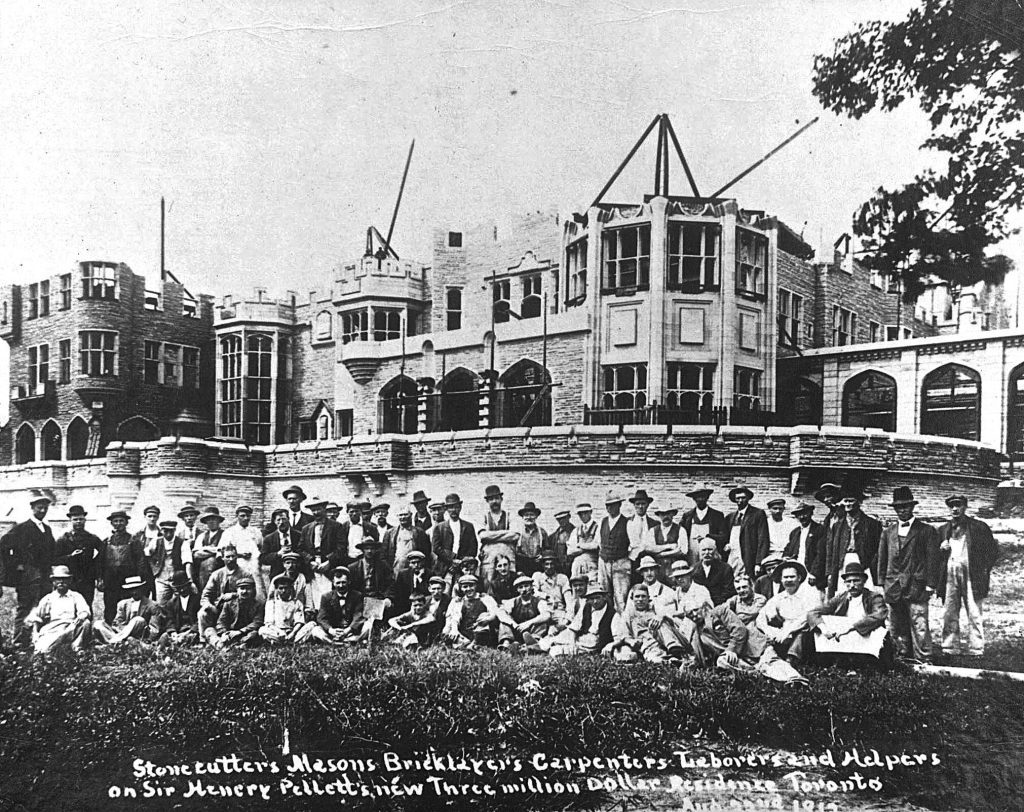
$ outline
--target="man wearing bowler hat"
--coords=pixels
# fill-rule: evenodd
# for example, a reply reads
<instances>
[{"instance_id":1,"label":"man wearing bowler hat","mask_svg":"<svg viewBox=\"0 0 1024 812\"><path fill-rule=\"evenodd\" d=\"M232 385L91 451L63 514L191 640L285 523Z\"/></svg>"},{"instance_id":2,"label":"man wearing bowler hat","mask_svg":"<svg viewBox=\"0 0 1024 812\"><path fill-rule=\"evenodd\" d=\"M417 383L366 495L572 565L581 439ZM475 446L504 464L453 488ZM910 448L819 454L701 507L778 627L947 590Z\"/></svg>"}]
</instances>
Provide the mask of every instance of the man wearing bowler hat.
<instances>
[{"instance_id":1,"label":"man wearing bowler hat","mask_svg":"<svg viewBox=\"0 0 1024 812\"><path fill-rule=\"evenodd\" d=\"M171 580L172 594L160 606L160 614L158 622L159 635L157 642L162 646L176 647L195 645L199 640L198 617L200 609L200 599L194 588L192 580L184 571L179 570L173 573Z\"/></svg>"},{"instance_id":2,"label":"man wearing bowler hat","mask_svg":"<svg viewBox=\"0 0 1024 812\"><path fill-rule=\"evenodd\" d=\"M309 512L303 511L302 506L307 497L300 486L293 485L283 492L283 497L287 505L289 527L300 533L305 526L313 521L313 517Z\"/></svg>"},{"instance_id":3,"label":"man wearing bowler hat","mask_svg":"<svg viewBox=\"0 0 1024 812\"><path fill-rule=\"evenodd\" d=\"M764 511L750 504L754 492L745 485L732 488L728 495L730 500L736 504L736 509L727 516L729 535L723 557L735 571L745 570L749 578L754 578L759 564L769 552L770 544L768 521Z\"/></svg>"},{"instance_id":4,"label":"man wearing bowler hat","mask_svg":"<svg viewBox=\"0 0 1024 812\"><path fill-rule=\"evenodd\" d=\"M87 512L81 505L72 505L66 513L71 522L71 528L57 539L55 555L57 563L66 566L71 573L70 590L81 595L91 610L99 573L99 559L102 542L99 538L85 529Z\"/></svg>"},{"instance_id":5,"label":"man wearing bowler hat","mask_svg":"<svg viewBox=\"0 0 1024 812\"><path fill-rule=\"evenodd\" d=\"M43 596L39 603L25 619L25 623L32 629L33 646L36 654L48 654L57 649L64 647L76 653L91 642L91 610L81 595L69 588L73 576L70 569L62 564L52 567L50 578L54 587L53 591Z\"/></svg>"},{"instance_id":6,"label":"man wearing bowler hat","mask_svg":"<svg viewBox=\"0 0 1024 812\"><path fill-rule=\"evenodd\" d=\"M878 577L889 612L890 631L900 656L922 662L929 662L932 654L928 614L928 603L937 586L939 553L938 535L934 527L914 518L914 508L917 504L909 487L902 486L895 488L891 505L899 521L890 525L882 532L878 553Z\"/></svg>"},{"instance_id":7,"label":"man wearing bowler hat","mask_svg":"<svg viewBox=\"0 0 1024 812\"><path fill-rule=\"evenodd\" d=\"M50 526L44 521L52 501L40 491L32 490L29 505L32 515L29 519L14 526L0 541L0 570L3 574L3 585L16 589L17 600L13 641L16 646L28 648L31 636L29 628L25 626L25 620L31 610L49 590L49 579L55 555L56 543Z\"/></svg>"},{"instance_id":8,"label":"man wearing bowler hat","mask_svg":"<svg viewBox=\"0 0 1024 812\"><path fill-rule=\"evenodd\" d=\"M790 514L800 523L790 533L789 541L783 553L785 558L801 561L808 571L808 583L821 592L824 588L825 552L826 534L824 526L813 521L814 507L809 504L801 502Z\"/></svg>"},{"instance_id":9,"label":"man wearing bowler hat","mask_svg":"<svg viewBox=\"0 0 1024 812\"><path fill-rule=\"evenodd\" d=\"M632 577L632 562L628 556L630 543L626 518L620 513L623 497L620 493L611 490L606 497L605 504L607 515L601 521L599 533L599 549L598 572L599 583L604 591L612 596L615 611L624 611Z\"/></svg>"},{"instance_id":10,"label":"man wearing bowler hat","mask_svg":"<svg viewBox=\"0 0 1024 812\"><path fill-rule=\"evenodd\" d=\"M980 520L966 515L968 501L964 495L955 495L945 499L953 517L938 530L940 541L938 567L937 594L944 602L942 642L943 653L950 655L958 654L961 641L960 612L962 604L966 612L967 628L967 656L981 656L984 652L982 605L989 592L990 573L999 555L997 544L988 525Z\"/></svg>"},{"instance_id":11,"label":"man wearing bowler hat","mask_svg":"<svg viewBox=\"0 0 1024 812\"><path fill-rule=\"evenodd\" d=\"M680 525L687 533L689 544L688 561L693 567L699 559L699 543L703 538L710 537L716 541L720 557L725 561L729 558L725 551L729 536L729 526L723 513L717 509L709 507L708 502L714 490L705 486L699 486L685 494L695 502L695 507L683 513L680 520Z\"/></svg>"},{"instance_id":12,"label":"man wearing bowler hat","mask_svg":"<svg viewBox=\"0 0 1024 812\"><path fill-rule=\"evenodd\" d=\"M434 523L429 511L430 498L421 490L417 490L413 495L411 502L414 509L413 524L428 535Z\"/></svg>"},{"instance_id":13,"label":"man wearing bowler hat","mask_svg":"<svg viewBox=\"0 0 1024 812\"><path fill-rule=\"evenodd\" d=\"M816 659L827 664L840 663L856 667L868 658L875 665L883 665L883 651L887 634L885 626L888 610L882 594L866 588L867 574L859 562L851 561L843 568L842 579L846 589L808 613L808 624L815 636Z\"/></svg>"},{"instance_id":14,"label":"man wearing bowler hat","mask_svg":"<svg viewBox=\"0 0 1024 812\"><path fill-rule=\"evenodd\" d=\"M859 488L846 484L840 493L839 506L843 512L841 520L834 522L828 534L826 545L825 583L826 597L832 597L838 590L840 572L849 559L859 561L869 575L869 585L878 583L878 549L882 531L881 522L863 511L861 506L865 496Z\"/></svg>"},{"instance_id":15,"label":"man wearing bowler hat","mask_svg":"<svg viewBox=\"0 0 1024 812\"><path fill-rule=\"evenodd\" d=\"M122 586L129 577L138 576L145 578L151 575L144 553L143 542L129 535L126 530L129 519L128 514L122 509L109 514L108 519L112 528L111 534L103 543L100 556L99 588L104 592L104 622L108 625L114 621L120 601L128 599L129 595Z\"/></svg>"},{"instance_id":16,"label":"man wearing bowler hat","mask_svg":"<svg viewBox=\"0 0 1024 812\"><path fill-rule=\"evenodd\" d=\"M478 547L476 532L472 524L461 518L462 501L457 493L449 493L445 500L447 518L433 527L431 535L431 547L435 562L434 567L435 574L445 575L451 567L455 559L470 556L476 556Z\"/></svg>"},{"instance_id":17,"label":"man wearing bowler hat","mask_svg":"<svg viewBox=\"0 0 1024 812\"><path fill-rule=\"evenodd\" d=\"M498 485L489 485L485 488L484 499L488 506L477 535L479 555L482 566L483 587L485 591L489 588L494 574L494 562L500 556L505 556L515 562L521 534L511 529L511 522L507 512L503 508L503 493Z\"/></svg>"},{"instance_id":18,"label":"man wearing bowler hat","mask_svg":"<svg viewBox=\"0 0 1024 812\"><path fill-rule=\"evenodd\" d=\"M627 534L629 538L629 546L628 555L631 561L635 563L642 554L658 554L656 538L656 531L660 523L654 518L648 514L648 510L653 501L645 489L638 489L629 500L633 508L633 516L627 520ZM624 600L623 606L616 609L621 613L628 606Z\"/></svg>"},{"instance_id":19,"label":"man wearing bowler hat","mask_svg":"<svg viewBox=\"0 0 1024 812\"><path fill-rule=\"evenodd\" d=\"M571 536L575 528L571 521L571 512L567 509L562 509L554 512L553 517L557 523L557 527L549 534L543 549L544 553L553 553L557 562L556 567L557 571L568 576L569 571L568 544Z\"/></svg>"},{"instance_id":20,"label":"man wearing bowler hat","mask_svg":"<svg viewBox=\"0 0 1024 812\"><path fill-rule=\"evenodd\" d=\"M598 535L599 525L593 518L593 509L591 503L586 501L581 501L576 506L576 510L580 523L572 532L567 543L567 555L570 561L570 576L587 575L597 572L600 543Z\"/></svg>"}]
</instances>

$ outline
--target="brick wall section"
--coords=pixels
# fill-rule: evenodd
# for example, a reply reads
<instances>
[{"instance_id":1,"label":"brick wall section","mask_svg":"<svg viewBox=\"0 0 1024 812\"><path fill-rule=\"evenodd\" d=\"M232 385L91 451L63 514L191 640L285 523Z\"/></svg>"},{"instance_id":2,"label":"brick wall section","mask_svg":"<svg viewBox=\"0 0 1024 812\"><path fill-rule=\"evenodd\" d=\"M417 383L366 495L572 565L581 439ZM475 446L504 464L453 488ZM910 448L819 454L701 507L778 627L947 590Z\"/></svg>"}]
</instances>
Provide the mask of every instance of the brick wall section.
<instances>
[{"instance_id":1,"label":"brick wall section","mask_svg":"<svg viewBox=\"0 0 1024 812\"><path fill-rule=\"evenodd\" d=\"M777 251L777 283L779 288L783 288L802 297L803 306L801 330L797 336L792 337L801 350L814 346L813 340L808 339L803 329L803 324L815 318L816 271L813 263L781 250ZM779 333L779 356L793 355L795 352L788 343L784 344L784 338Z\"/></svg>"},{"instance_id":2,"label":"brick wall section","mask_svg":"<svg viewBox=\"0 0 1024 812\"><path fill-rule=\"evenodd\" d=\"M10 343L10 385L28 386L29 347L45 344L49 346L49 379L55 382L56 398L11 405L11 420L3 430L3 447L9 449L13 435L27 421L38 435L44 424L53 418L65 437L69 425L76 416L89 421L93 395L79 395L75 388L96 384L105 388L103 419L104 442L114 439L119 423L137 414L156 424L160 434L170 434L170 423L185 407L212 422L215 360L212 336L212 296L198 296L199 318L182 317L183 286L170 278L163 283L162 310L149 312L144 306L146 279L122 264L117 267L119 299L111 301L82 298L82 270L76 265L69 269L72 277L71 308L60 310L60 274L50 277L50 314L28 319L27 286L10 286L1 293L9 303L10 321L0 332ZM145 340L166 341L200 348L199 389L192 389L144 383ZM86 330L110 330L118 333L118 375L114 378L90 378L80 374L80 332ZM60 383L60 340L71 340L71 382ZM13 461L9 452L4 461Z\"/></svg>"},{"instance_id":3,"label":"brick wall section","mask_svg":"<svg viewBox=\"0 0 1024 812\"><path fill-rule=\"evenodd\" d=\"M294 440L299 437L297 422L312 419L314 411L322 400L326 402L333 413L335 398L335 375L341 373L336 371L336 346L334 342L311 343L311 328L308 322L296 327L293 339L292 396L292 419L291 434L286 436Z\"/></svg>"}]
</instances>

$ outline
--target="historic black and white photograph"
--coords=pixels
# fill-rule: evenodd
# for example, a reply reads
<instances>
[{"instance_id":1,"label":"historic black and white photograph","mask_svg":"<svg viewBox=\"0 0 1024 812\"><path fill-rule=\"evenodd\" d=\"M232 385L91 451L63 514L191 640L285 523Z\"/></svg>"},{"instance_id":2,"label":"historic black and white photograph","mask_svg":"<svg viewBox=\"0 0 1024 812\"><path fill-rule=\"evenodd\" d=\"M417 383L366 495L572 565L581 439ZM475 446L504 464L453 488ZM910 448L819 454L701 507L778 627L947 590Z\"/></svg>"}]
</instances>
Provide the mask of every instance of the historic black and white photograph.
<instances>
[{"instance_id":1,"label":"historic black and white photograph","mask_svg":"<svg viewBox=\"0 0 1024 812\"><path fill-rule=\"evenodd\" d=\"M510 0L83 2L3 4L0 19L0 812L180 810L600 810L858 812L1024 809L1024 238L1024 5L1018 0Z\"/></svg>"}]
</instances>

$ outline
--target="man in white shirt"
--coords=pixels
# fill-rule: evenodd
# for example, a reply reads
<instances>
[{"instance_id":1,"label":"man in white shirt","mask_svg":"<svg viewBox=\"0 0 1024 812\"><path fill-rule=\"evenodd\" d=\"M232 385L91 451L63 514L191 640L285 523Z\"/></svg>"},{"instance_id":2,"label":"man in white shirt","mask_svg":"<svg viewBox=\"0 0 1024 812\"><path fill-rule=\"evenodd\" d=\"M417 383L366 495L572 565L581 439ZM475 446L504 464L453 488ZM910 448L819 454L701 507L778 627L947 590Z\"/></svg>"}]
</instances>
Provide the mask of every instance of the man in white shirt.
<instances>
[{"instance_id":1,"label":"man in white shirt","mask_svg":"<svg viewBox=\"0 0 1024 812\"><path fill-rule=\"evenodd\" d=\"M155 596L157 603L162 603L173 594L172 579L175 572L184 571L191 577L193 560L191 545L176 535L178 523L173 518L159 522L161 537L153 542L145 550L145 554L152 571L155 583Z\"/></svg>"},{"instance_id":2,"label":"man in white shirt","mask_svg":"<svg viewBox=\"0 0 1024 812\"><path fill-rule=\"evenodd\" d=\"M91 612L83 597L69 588L72 576L70 569L62 565L53 567L50 577L54 587L53 591L44 596L25 620L25 624L32 628L33 646L36 654L48 654L59 648L67 648L74 652L80 652L92 639Z\"/></svg>"},{"instance_id":3,"label":"man in white shirt","mask_svg":"<svg viewBox=\"0 0 1024 812\"><path fill-rule=\"evenodd\" d=\"M557 571L558 560L556 554L552 551L545 551L541 556L542 570L534 573L532 577L534 588L537 594L548 602L554 612L564 612L567 594L571 592L571 588L568 577Z\"/></svg>"},{"instance_id":4,"label":"man in white shirt","mask_svg":"<svg viewBox=\"0 0 1024 812\"><path fill-rule=\"evenodd\" d=\"M803 662L810 648L808 637L808 613L818 606L817 595L799 590L807 575L806 567L795 561L784 561L772 572L772 577L782 585L783 591L769 599L757 617L756 625L766 636L778 654L793 666Z\"/></svg>"},{"instance_id":5,"label":"man in white shirt","mask_svg":"<svg viewBox=\"0 0 1024 812\"><path fill-rule=\"evenodd\" d=\"M766 503L769 510L768 520L769 538L769 552L783 554L789 542L792 531L797 525L796 521L786 516L786 500L781 497L776 497Z\"/></svg>"},{"instance_id":6,"label":"man in white shirt","mask_svg":"<svg viewBox=\"0 0 1024 812\"><path fill-rule=\"evenodd\" d=\"M219 547L233 545L236 551L239 568L246 574L254 578L257 590L257 598L266 601L266 588L261 575L258 562L263 538L259 529L250 525L253 512L253 508L247 505L241 505L236 508L236 523L225 529L220 539Z\"/></svg>"},{"instance_id":7,"label":"man in white shirt","mask_svg":"<svg viewBox=\"0 0 1024 812\"><path fill-rule=\"evenodd\" d=\"M576 505L576 510L580 523L572 532L567 543L567 554L571 562L570 576L587 575L592 572L596 573L598 566L598 556L600 544L598 537L598 524L593 518L593 508L589 502L581 502Z\"/></svg>"},{"instance_id":8,"label":"man in white shirt","mask_svg":"<svg viewBox=\"0 0 1024 812\"><path fill-rule=\"evenodd\" d=\"M693 582L694 569L684 560L673 562L671 573L675 588L662 592L655 604L655 611L660 619L654 629L654 634L671 658L677 660L696 654L699 650L699 643L694 638L699 635L698 620L703 617L705 609L713 609L713 602L707 588Z\"/></svg>"},{"instance_id":9,"label":"man in white shirt","mask_svg":"<svg viewBox=\"0 0 1024 812\"><path fill-rule=\"evenodd\" d=\"M647 514L652 501L645 489L638 489L633 497L629 500L633 506L634 514L627 522L627 532L629 539L628 557L634 562L638 559L641 554L655 553L656 543L655 531L659 524L657 520Z\"/></svg>"}]
</instances>

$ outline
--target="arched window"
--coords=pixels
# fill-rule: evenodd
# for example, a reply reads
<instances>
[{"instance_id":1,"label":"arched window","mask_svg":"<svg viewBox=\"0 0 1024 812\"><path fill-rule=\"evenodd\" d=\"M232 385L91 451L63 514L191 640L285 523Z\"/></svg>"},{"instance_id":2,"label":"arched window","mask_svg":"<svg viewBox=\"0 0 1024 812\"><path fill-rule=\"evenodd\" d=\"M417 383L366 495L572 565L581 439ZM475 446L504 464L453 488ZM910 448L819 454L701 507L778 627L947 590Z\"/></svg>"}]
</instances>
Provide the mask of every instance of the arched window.
<instances>
[{"instance_id":1,"label":"arched window","mask_svg":"<svg viewBox=\"0 0 1024 812\"><path fill-rule=\"evenodd\" d=\"M392 379L379 391L379 433L412 434L417 433L418 411L418 390L414 380L401 374Z\"/></svg>"},{"instance_id":2,"label":"arched window","mask_svg":"<svg viewBox=\"0 0 1024 812\"><path fill-rule=\"evenodd\" d=\"M43 426L40 434L41 440L41 455L42 459L48 461L62 459L62 432L59 425L53 420L49 420Z\"/></svg>"},{"instance_id":3,"label":"arched window","mask_svg":"<svg viewBox=\"0 0 1024 812\"><path fill-rule=\"evenodd\" d=\"M921 433L976 440L980 438L980 402L981 386L980 375L974 370L959 364L948 364L926 375L922 387Z\"/></svg>"},{"instance_id":4,"label":"arched window","mask_svg":"<svg viewBox=\"0 0 1024 812\"><path fill-rule=\"evenodd\" d=\"M89 437L89 431L87 423L79 416L75 416L69 425L67 432L67 440L68 448L67 459L72 460L85 459L87 456Z\"/></svg>"},{"instance_id":5,"label":"arched window","mask_svg":"<svg viewBox=\"0 0 1024 812\"><path fill-rule=\"evenodd\" d=\"M787 422L795 426L802 425L822 425L822 393L821 388L817 383L805 378L799 378L792 382L792 386L784 392L780 392L780 410L786 417Z\"/></svg>"},{"instance_id":6,"label":"arched window","mask_svg":"<svg viewBox=\"0 0 1024 812\"><path fill-rule=\"evenodd\" d=\"M478 376L464 368L458 368L448 373L440 384L441 399L439 425L439 430L443 431L475 429L479 427L479 399Z\"/></svg>"},{"instance_id":7,"label":"arched window","mask_svg":"<svg viewBox=\"0 0 1024 812\"><path fill-rule=\"evenodd\" d=\"M22 464L35 461L35 446L36 434L31 424L25 423L18 429L15 439L15 464Z\"/></svg>"},{"instance_id":8,"label":"arched window","mask_svg":"<svg viewBox=\"0 0 1024 812\"><path fill-rule=\"evenodd\" d=\"M540 364L528 359L523 359L512 366L499 378L503 388L499 390L499 412L502 426L509 427L551 425L551 389L544 386L551 383L551 377Z\"/></svg>"},{"instance_id":9,"label":"arched window","mask_svg":"<svg viewBox=\"0 0 1024 812\"><path fill-rule=\"evenodd\" d=\"M870 369L853 377L845 384L843 392L842 425L846 426L881 429L887 431L896 431L896 381L890 376Z\"/></svg>"},{"instance_id":10,"label":"arched window","mask_svg":"<svg viewBox=\"0 0 1024 812\"><path fill-rule=\"evenodd\" d=\"M314 336L316 341L324 341L332 339L332 317L331 312L326 310L318 313L315 319L314 328Z\"/></svg>"},{"instance_id":11,"label":"arched window","mask_svg":"<svg viewBox=\"0 0 1024 812\"><path fill-rule=\"evenodd\" d=\"M117 428L116 436L117 440L132 442L147 442L159 439L160 433L156 425L144 417L136 415L120 423Z\"/></svg>"}]
</instances>

